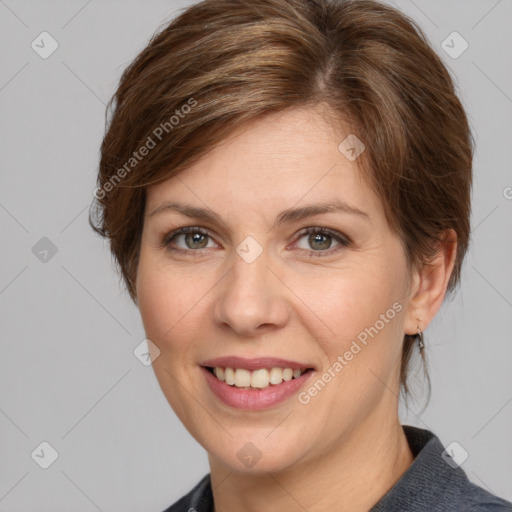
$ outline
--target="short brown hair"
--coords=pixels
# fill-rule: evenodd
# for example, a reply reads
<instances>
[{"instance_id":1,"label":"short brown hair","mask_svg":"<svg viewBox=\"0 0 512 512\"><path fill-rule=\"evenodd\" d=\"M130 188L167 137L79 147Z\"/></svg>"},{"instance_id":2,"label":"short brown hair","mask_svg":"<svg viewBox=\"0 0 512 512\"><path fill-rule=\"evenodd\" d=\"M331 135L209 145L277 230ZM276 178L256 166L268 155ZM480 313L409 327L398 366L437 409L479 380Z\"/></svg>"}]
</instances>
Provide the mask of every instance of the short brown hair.
<instances>
[{"instance_id":1,"label":"short brown hair","mask_svg":"<svg viewBox=\"0 0 512 512\"><path fill-rule=\"evenodd\" d=\"M416 23L395 9L372 0L205 0L191 6L154 35L147 46L125 70L107 109L111 115L102 144L95 204L95 220L88 216L94 231L110 240L110 248L132 299L137 302L135 284L143 222L146 186L173 177L211 150L242 124L265 114L291 108L326 104L334 119L348 124L367 148L358 161L370 186L381 197L391 229L401 237L409 264L427 264L444 229L455 229L458 245L455 266L448 285L451 291L460 279L461 266L469 241L473 143L465 111L457 96L450 75ZM400 383L408 399L407 376L415 335L404 335Z\"/></svg>"}]
</instances>

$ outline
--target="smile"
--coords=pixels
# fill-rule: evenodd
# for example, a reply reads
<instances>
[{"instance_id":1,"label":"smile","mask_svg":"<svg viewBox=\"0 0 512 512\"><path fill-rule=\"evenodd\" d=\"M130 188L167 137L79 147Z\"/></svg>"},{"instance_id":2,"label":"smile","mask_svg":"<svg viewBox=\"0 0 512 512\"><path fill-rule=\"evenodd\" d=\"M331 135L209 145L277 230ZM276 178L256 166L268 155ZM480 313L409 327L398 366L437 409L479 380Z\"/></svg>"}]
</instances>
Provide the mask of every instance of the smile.
<instances>
[{"instance_id":1,"label":"smile","mask_svg":"<svg viewBox=\"0 0 512 512\"><path fill-rule=\"evenodd\" d=\"M310 369L298 369L274 367L269 369L265 368L258 369L251 371L241 368L229 368L216 367L212 368L207 368L212 374L216 376L218 380L232 386L243 389L255 388L256 389L264 389L271 385L280 385L283 381L287 382L298 378Z\"/></svg>"},{"instance_id":2,"label":"smile","mask_svg":"<svg viewBox=\"0 0 512 512\"><path fill-rule=\"evenodd\" d=\"M259 411L274 407L290 398L299 392L316 372L312 368L302 369L280 368L274 367L251 370L227 367L213 367L199 366L205 378L207 386L213 395L224 404L236 409Z\"/></svg>"}]
</instances>

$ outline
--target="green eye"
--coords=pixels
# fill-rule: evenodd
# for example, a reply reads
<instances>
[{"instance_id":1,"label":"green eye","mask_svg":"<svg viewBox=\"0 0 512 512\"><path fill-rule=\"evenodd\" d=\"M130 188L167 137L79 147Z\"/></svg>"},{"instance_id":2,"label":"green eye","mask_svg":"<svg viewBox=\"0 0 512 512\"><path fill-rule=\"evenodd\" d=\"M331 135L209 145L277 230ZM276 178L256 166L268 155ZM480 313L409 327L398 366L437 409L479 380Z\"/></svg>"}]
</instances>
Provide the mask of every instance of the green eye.
<instances>
[{"instance_id":1,"label":"green eye","mask_svg":"<svg viewBox=\"0 0 512 512\"><path fill-rule=\"evenodd\" d=\"M339 232L320 227L310 227L303 231L299 235L299 239L307 237L308 248L299 247L299 249L309 252L312 257L330 255L347 246L350 244L350 240ZM215 247L213 246L208 246L208 239L212 239L211 235L204 229L197 227L184 227L175 230L165 235L162 240L160 246L169 250L186 253L197 252L202 249L207 249ZM176 242L182 235L186 247L175 247ZM333 239L338 244L332 249Z\"/></svg>"},{"instance_id":2,"label":"green eye","mask_svg":"<svg viewBox=\"0 0 512 512\"><path fill-rule=\"evenodd\" d=\"M307 243L313 250L306 248L301 249L311 252L311 256L320 256L329 255L338 250L349 245L349 240L340 233L329 230L325 228L314 227L307 229L300 234L299 239L307 236ZM333 238L338 244L335 249L331 250L332 242Z\"/></svg>"}]
</instances>

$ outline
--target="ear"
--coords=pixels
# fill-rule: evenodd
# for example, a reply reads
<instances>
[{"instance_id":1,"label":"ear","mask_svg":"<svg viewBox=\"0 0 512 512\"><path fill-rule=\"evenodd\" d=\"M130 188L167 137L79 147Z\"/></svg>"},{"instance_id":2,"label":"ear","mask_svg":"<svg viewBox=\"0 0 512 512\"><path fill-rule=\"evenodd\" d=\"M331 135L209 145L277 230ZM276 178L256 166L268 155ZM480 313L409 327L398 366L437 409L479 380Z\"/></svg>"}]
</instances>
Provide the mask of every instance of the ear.
<instances>
[{"instance_id":1,"label":"ear","mask_svg":"<svg viewBox=\"0 0 512 512\"><path fill-rule=\"evenodd\" d=\"M404 330L405 334L417 334L419 325L422 331L424 331L440 308L446 295L449 279L453 271L457 250L457 235L453 229L448 229L442 235L437 245L438 251L431 261L413 272L410 291L411 296L405 317Z\"/></svg>"}]
</instances>

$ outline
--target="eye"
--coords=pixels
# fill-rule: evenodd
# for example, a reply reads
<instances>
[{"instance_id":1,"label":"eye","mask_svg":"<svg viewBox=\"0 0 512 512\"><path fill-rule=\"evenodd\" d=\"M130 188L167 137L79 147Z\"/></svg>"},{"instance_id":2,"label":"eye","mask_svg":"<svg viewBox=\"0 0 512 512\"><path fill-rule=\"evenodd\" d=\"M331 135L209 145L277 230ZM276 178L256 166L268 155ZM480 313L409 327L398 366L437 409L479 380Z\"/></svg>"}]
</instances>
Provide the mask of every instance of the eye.
<instances>
[{"instance_id":1,"label":"eye","mask_svg":"<svg viewBox=\"0 0 512 512\"><path fill-rule=\"evenodd\" d=\"M302 231L299 235L299 240L306 239L306 244L313 248L313 251L307 247L303 247L297 242L299 249L309 252L311 257L322 256L326 256L338 251L350 244L350 240L339 232L319 227L311 227ZM185 253L200 252L199 249L207 249L215 247L216 244L208 246L208 239L212 239L211 235L204 229L197 227L184 227L175 230L165 235L159 245L163 248L173 251L181 252ZM185 245L180 247L177 242L181 239ZM331 250L333 240L338 244Z\"/></svg>"},{"instance_id":2,"label":"eye","mask_svg":"<svg viewBox=\"0 0 512 512\"><path fill-rule=\"evenodd\" d=\"M210 248L213 246L207 247L208 238L211 238L208 232L198 227L183 227L165 235L161 243L161 246L170 250L185 252L197 252L196 249L201 249ZM174 243L182 237L185 247L180 247L176 248L171 245Z\"/></svg>"},{"instance_id":3,"label":"eye","mask_svg":"<svg viewBox=\"0 0 512 512\"><path fill-rule=\"evenodd\" d=\"M312 257L330 255L334 252L336 252L344 247L347 247L350 243L347 237L346 237L340 233L324 228L318 227L311 227L302 232L299 236L299 240L304 238L306 241L306 245L314 249L312 251L307 247L300 247L300 248L309 252ZM328 250L331 249L333 239L338 243L334 250Z\"/></svg>"}]
</instances>

